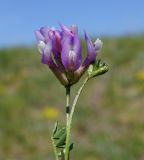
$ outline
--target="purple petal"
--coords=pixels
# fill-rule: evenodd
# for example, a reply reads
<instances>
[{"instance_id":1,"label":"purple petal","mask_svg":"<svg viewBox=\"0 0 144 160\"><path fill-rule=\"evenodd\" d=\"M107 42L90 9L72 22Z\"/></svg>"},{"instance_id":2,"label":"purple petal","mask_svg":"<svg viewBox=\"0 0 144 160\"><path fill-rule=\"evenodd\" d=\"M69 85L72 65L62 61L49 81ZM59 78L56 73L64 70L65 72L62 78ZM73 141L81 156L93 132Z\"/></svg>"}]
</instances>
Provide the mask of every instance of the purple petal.
<instances>
[{"instance_id":1,"label":"purple petal","mask_svg":"<svg viewBox=\"0 0 144 160\"><path fill-rule=\"evenodd\" d=\"M51 70L63 85L66 85L64 86L68 85L68 81L65 75L55 63L53 60L52 55L52 43L47 43L43 53L42 56L42 63L47 64L48 64L48 65Z\"/></svg>"},{"instance_id":2,"label":"purple petal","mask_svg":"<svg viewBox=\"0 0 144 160\"><path fill-rule=\"evenodd\" d=\"M41 35L42 34L45 39L45 40L47 43L49 39L49 35L48 34L50 29L47 27L41 27L40 30Z\"/></svg>"},{"instance_id":3,"label":"purple petal","mask_svg":"<svg viewBox=\"0 0 144 160\"><path fill-rule=\"evenodd\" d=\"M87 66L95 61L96 57L96 53L95 48L91 40L87 34L86 32L85 34L85 38L87 46L87 56L83 64L85 66Z\"/></svg>"},{"instance_id":4,"label":"purple petal","mask_svg":"<svg viewBox=\"0 0 144 160\"><path fill-rule=\"evenodd\" d=\"M62 45L62 52L61 54L62 62L67 71L75 71L81 64L82 57L81 56L81 49L80 38L79 40L78 36L70 37L72 36L66 36L66 37Z\"/></svg>"},{"instance_id":5,"label":"purple petal","mask_svg":"<svg viewBox=\"0 0 144 160\"><path fill-rule=\"evenodd\" d=\"M52 43L50 40L49 43L47 43L44 49L42 56L42 63L45 64L51 65L53 62L51 55L52 57Z\"/></svg>"},{"instance_id":6,"label":"purple petal","mask_svg":"<svg viewBox=\"0 0 144 160\"><path fill-rule=\"evenodd\" d=\"M59 31L55 31L54 34L52 41L53 41L53 51L56 56L60 56L62 48L61 45L61 38L62 40L61 35Z\"/></svg>"},{"instance_id":7,"label":"purple petal","mask_svg":"<svg viewBox=\"0 0 144 160\"><path fill-rule=\"evenodd\" d=\"M73 39L73 50L75 51L77 58L77 65L76 63L77 67L77 68L81 65L82 61L82 56L81 52L82 50L80 38L76 35L75 35Z\"/></svg>"},{"instance_id":8,"label":"purple petal","mask_svg":"<svg viewBox=\"0 0 144 160\"><path fill-rule=\"evenodd\" d=\"M54 39L54 31L50 29L48 33L49 38L52 40Z\"/></svg>"},{"instance_id":9,"label":"purple petal","mask_svg":"<svg viewBox=\"0 0 144 160\"><path fill-rule=\"evenodd\" d=\"M71 48L71 37L70 36L66 38L65 39L63 42L62 47L62 51L61 56L62 62L65 68L68 69L68 66L69 62L68 64L69 60L68 62L69 56L68 55Z\"/></svg>"},{"instance_id":10,"label":"purple petal","mask_svg":"<svg viewBox=\"0 0 144 160\"><path fill-rule=\"evenodd\" d=\"M36 32L35 30L35 34L37 41L44 41L45 39L43 35L42 35L40 31L37 30Z\"/></svg>"},{"instance_id":11,"label":"purple petal","mask_svg":"<svg viewBox=\"0 0 144 160\"><path fill-rule=\"evenodd\" d=\"M41 34L44 36L48 33L50 29L47 27L41 27L40 30Z\"/></svg>"},{"instance_id":12,"label":"purple petal","mask_svg":"<svg viewBox=\"0 0 144 160\"><path fill-rule=\"evenodd\" d=\"M70 29L65 26L62 24L60 24L60 26L64 34L71 36L73 36L73 34Z\"/></svg>"}]
</instances>

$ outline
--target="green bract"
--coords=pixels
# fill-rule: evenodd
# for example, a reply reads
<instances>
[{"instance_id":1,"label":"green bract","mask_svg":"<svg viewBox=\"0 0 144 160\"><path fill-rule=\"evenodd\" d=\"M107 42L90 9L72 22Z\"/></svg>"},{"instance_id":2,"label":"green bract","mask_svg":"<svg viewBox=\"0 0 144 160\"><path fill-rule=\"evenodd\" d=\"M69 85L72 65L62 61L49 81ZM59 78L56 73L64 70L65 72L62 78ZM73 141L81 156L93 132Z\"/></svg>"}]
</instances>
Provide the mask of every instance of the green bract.
<instances>
[{"instance_id":1,"label":"green bract","mask_svg":"<svg viewBox=\"0 0 144 160\"><path fill-rule=\"evenodd\" d=\"M88 69L88 74L89 78L91 78L95 77L99 75L101 75L107 72L108 71L108 67L106 63L105 63L100 60L96 60L96 62L90 65Z\"/></svg>"}]
</instances>

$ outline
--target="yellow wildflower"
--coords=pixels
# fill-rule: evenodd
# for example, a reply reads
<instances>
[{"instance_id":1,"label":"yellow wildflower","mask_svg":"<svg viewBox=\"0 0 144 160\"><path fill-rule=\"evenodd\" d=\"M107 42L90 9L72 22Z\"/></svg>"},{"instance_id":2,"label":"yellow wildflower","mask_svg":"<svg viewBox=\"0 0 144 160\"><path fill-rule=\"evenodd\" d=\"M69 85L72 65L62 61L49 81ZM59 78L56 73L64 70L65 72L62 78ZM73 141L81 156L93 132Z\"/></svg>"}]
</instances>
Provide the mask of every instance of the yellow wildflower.
<instances>
[{"instance_id":1,"label":"yellow wildflower","mask_svg":"<svg viewBox=\"0 0 144 160\"><path fill-rule=\"evenodd\" d=\"M139 71L136 75L136 78L139 80L144 80L144 69L143 71Z\"/></svg>"},{"instance_id":2,"label":"yellow wildflower","mask_svg":"<svg viewBox=\"0 0 144 160\"><path fill-rule=\"evenodd\" d=\"M60 114L60 112L57 108L53 107L51 107L47 106L46 108L45 106L42 112L43 117L45 118L54 120L58 118Z\"/></svg>"}]
</instances>

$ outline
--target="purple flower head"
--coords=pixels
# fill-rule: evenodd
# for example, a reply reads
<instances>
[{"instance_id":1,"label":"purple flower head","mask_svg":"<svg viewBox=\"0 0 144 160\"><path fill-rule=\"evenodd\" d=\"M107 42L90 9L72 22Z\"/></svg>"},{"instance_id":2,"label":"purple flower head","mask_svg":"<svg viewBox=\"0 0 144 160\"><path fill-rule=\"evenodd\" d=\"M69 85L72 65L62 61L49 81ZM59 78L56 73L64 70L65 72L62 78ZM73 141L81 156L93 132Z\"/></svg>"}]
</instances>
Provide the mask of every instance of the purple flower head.
<instances>
[{"instance_id":1,"label":"purple flower head","mask_svg":"<svg viewBox=\"0 0 144 160\"><path fill-rule=\"evenodd\" d=\"M78 81L85 71L86 71L90 64L92 64L96 59L97 54L99 53L102 47L102 42L98 38L93 44L86 32L85 34L85 39L87 47L87 55L84 61L82 63L82 47L79 35L78 34L78 29L76 25L73 25L69 28L68 28L62 24L61 25L61 31L57 30L54 28L43 27L39 30L35 32L37 43L38 49L42 57L42 62L43 64L47 64L52 71L64 86L72 85Z\"/></svg>"}]
</instances>

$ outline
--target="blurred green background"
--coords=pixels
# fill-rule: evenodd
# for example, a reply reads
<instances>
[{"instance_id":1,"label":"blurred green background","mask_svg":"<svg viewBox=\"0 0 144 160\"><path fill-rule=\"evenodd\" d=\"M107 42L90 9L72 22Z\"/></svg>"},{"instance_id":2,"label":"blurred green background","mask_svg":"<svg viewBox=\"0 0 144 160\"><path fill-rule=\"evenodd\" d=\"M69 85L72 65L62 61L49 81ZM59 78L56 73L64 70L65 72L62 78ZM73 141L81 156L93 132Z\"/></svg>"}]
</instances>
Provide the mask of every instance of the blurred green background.
<instances>
[{"instance_id":1,"label":"blurred green background","mask_svg":"<svg viewBox=\"0 0 144 160\"><path fill-rule=\"evenodd\" d=\"M65 0L57 1L43 0L39 1L31 0L12 0L0 0L0 160L54 160L54 156L51 141L51 134L55 121L58 119L61 125L65 125L65 89L58 81L45 64L41 64L41 59L36 47L34 31L43 26L47 26L59 28L57 23L62 23L69 27L72 24L78 24L80 35L84 35L82 32L84 28L94 39L99 37L104 43L102 51L97 57L108 64L110 70L106 74L98 77L88 82L81 95L77 105L73 121L72 132L72 139L75 145L71 155L71 160L144 160L144 8L144 0L139 0L135 1L127 0L116 1L112 0L107 1L103 0L84 0ZM72 101L86 74L72 89ZM85 43L83 43L83 53L85 56L86 48Z\"/></svg>"},{"instance_id":2,"label":"blurred green background","mask_svg":"<svg viewBox=\"0 0 144 160\"><path fill-rule=\"evenodd\" d=\"M75 145L72 156L72 159L78 160L82 159L87 160L144 160L144 70L143 66L144 58L144 37L134 37L112 38L102 38L104 45L102 52L98 57L104 60L109 66L109 72L88 82L78 102L73 124L73 138ZM50 139L51 133L54 123L57 119L64 125L65 117L65 90L51 72L49 71L47 66L40 63L40 56L35 46L34 48L19 47L19 48L0 49L0 54L0 160L44 160L48 159L53 160L54 158ZM81 83L82 79L76 86L72 88L72 97L73 97Z\"/></svg>"}]
</instances>

